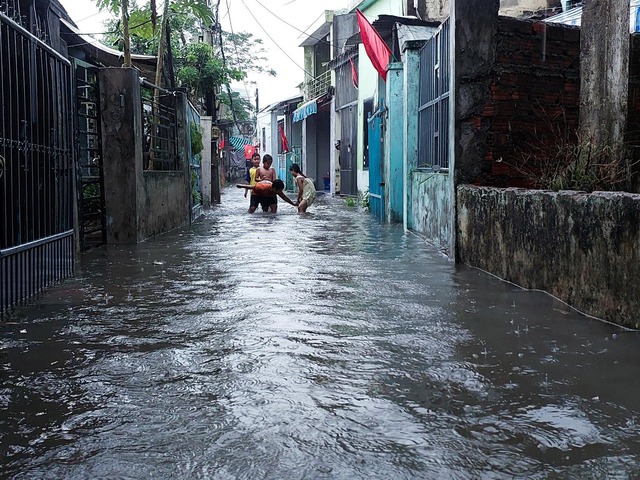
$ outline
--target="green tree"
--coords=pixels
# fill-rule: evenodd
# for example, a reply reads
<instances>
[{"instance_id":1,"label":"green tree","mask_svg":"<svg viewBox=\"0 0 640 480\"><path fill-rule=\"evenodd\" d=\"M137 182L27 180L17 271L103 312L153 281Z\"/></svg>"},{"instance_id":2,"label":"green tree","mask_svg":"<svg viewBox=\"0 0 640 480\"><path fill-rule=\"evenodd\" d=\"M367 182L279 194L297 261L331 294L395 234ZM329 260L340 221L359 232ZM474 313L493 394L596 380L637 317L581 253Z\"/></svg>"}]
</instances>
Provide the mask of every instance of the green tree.
<instances>
[{"instance_id":1,"label":"green tree","mask_svg":"<svg viewBox=\"0 0 640 480\"><path fill-rule=\"evenodd\" d=\"M221 59L214 55L212 47L204 43L191 43L185 47L182 53L177 72L177 79L180 85L186 88L189 95L193 98L202 97L208 90L214 90L220 86L225 85L234 80L240 81L244 78L244 74L239 70L225 67Z\"/></svg>"},{"instance_id":2,"label":"green tree","mask_svg":"<svg viewBox=\"0 0 640 480\"><path fill-rule=\"evenodd\" d=\"M221 92L218 98L220 103L228 106L228 110L222 119L227 120L235 120L239 122L247 122L251 121L255 110L254 106L247 98L243 97L237 92L231 90L231 99L228 92Z\"/></svg>"}]
</instances>

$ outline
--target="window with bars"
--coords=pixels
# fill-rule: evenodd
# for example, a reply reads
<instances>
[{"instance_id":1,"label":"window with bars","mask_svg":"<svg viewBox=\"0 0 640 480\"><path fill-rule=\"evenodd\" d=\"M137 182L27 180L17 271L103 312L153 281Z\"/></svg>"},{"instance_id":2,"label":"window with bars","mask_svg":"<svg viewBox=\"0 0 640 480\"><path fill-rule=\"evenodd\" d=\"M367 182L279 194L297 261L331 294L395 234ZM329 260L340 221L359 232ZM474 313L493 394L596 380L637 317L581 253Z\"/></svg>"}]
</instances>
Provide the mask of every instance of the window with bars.
<instances>
[{"instance_id":1,"label":"window with bars","mask_svg":"<svg viewBox=\"0 0 640 480\"><path fill-rule=\"evenodd\" d=\"M449 42L450 37L449 18L441 26L435 35L425 44L420 53L420 83L418 121L418 167L438 170L449 167L449 93L450 65Z\"/></svg>"}]
</instances>

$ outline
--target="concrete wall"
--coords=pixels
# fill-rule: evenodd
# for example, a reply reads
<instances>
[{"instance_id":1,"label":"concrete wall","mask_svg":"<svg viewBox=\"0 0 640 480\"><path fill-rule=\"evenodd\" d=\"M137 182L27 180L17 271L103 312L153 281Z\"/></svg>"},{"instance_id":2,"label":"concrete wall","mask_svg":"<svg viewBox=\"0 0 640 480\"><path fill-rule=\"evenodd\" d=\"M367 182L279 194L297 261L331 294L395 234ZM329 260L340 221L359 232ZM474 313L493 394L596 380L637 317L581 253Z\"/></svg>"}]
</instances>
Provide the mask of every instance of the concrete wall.
<instances>
[{"instance_id":1,"label":"concrete wall","mask_svg":"<svg viewBox=\"0 0 640 480\"><path fill-rule=\"evenodd\" d=\"M408 208L408 213L411 229L421 235L430 243L438 247L440 251L453 259L453 220L455 216L453 197L451 193L453 188L450 175L438 173L428 173L414 170L409 176L409 194L413 200Z\"/></svg>"},{"instance_id":2,"label":"concrete wall","mask_svg":"<svg viewBox=\"0 0 640 480\"><path fill-rule=\"evenodd\" d=\"M201 157L201 185L202 203L204 208L209 208L212 203L212 137L211 133L212 123L212 117L208 116L203 116L201 119L201 127L203 131L203 149ZM216 181L219 181L219 176L217 176Z\"/></svg>"},{"instance_id":3,"label":"concrete wall","mask_svg":"<svg viewBox=\"0 0 640 480\"><path fill-rule=\"evenodd\" d=\"M592 138L596 144L617 147L624 140L628 94L629 50L629 32L628 28L629 4L627 0L584 1L581 26L581 66L580 129L587 138Z\"/></svg>"},{"instance_id":4,"label":"concrete wall","mask_svg":"<svg viewBox=\"0 0 640 480\"><path fill-rule=\"evenodd\" d=\"M142 114L138 71L130 68L107 68L100 71L100 92L106 215L108 243L138 243L150 237L169 231L190 222L190 185L189 164L187 160L188 142L187 104L186 95L182 93L175 94L178 129L178 151L180 170L171 172L143 171L142 146Z\"/></svg>"},{"instance_id":5,"label":"concrete wall","mask_svg":"<svg viewBox=\"0 0 640 480\"><path fill-rule=\"evenodd\" d=\"M374 105L379 105L379 99L385 97L385 83L374 68L362 44L360 43L358 57L358 107L357 178L357 188L360 194L369 188L369 175L368 170L364 170L363 162L364 142L364 129L367 124L364 114L364 100L374 97ZM372 22L380 15L404 15L404 6L402 0L373 0L360 5L360 8L367 19Z\"/></svg>"},{"instance_id":6,"label":"concrete wall","mask_svg":"<svg viewBox=\"0 0 640 480\"><path fill-rule=\"evenodd\" d=\"M403 169L404 107L404 95L403 66L401 62L389 63L386 85L386 96L388 112L387 128L385 130L384 177L385 187L385 212L386 220L392 222L403 222L403 203L404 181Z\"/></svg>"},{"instance_id":7,"label":"concrete wall","mask_svg":"<svg viewBox=\"0 0 640 480\"><path fill-rule=\"evenodd\" d=\"M513 188L499 189L488 187L462 186L457 188L458 229L458 261L478 267L526 288L544 290L586 313L623 325L635 328L640 328L640 296L637 291L640 277L640 195L616 192L597 192L590 194L579 192L554 192Z\"/></svg>"},{"instance_id":8,"label":"concrete wall","mask_svg":"<svg viewBox=\"0 0 640 480\"><path fill-rule=\"evenodd\" d=\"M143 175L144 181L144 201L139 207L140 212L139 237L142 240L165 233L190 222L190 212L189 197L184 192L190 192L189 177L184 171L172 172L145 171Z\"/></svg>"},{"instance_id":9,"label":"concrete wall","mask_svg":"<svg viewBox=\"0 0 640 480\"><path fill-rule=\"evenodd\" d=\"M129 68L109 68L100 70L100 94L104 184L106 219L107 243L136 243L144 239L139 233L139 225L142 214L141 210L144 203L144 190L142 172L142 129L140 89L137 71Z\"/></svg>"},{"instance_id":10,"label":"concrete wall","mask_svg":"<svg viewBox=\"0 0 640 480\"><path fill-rule=\"evenodd\" d=\"M580 31L574 27L519 20L497 16L495 20L487 19L484 30L476 26L467 32L471 37L465 42L473 42L473 35L481 33L476 42L485 44L478 54L461 45L457 48L456 77L460 79L457 101L459 120L457 126L457 165L458 183L470 183L495 186L529 186L531 181L518 172L514 165L521 165L525 157L534 151L539 154L551 152L561 138L571 139L578 127Z\"/></svg>"}]
</instances>

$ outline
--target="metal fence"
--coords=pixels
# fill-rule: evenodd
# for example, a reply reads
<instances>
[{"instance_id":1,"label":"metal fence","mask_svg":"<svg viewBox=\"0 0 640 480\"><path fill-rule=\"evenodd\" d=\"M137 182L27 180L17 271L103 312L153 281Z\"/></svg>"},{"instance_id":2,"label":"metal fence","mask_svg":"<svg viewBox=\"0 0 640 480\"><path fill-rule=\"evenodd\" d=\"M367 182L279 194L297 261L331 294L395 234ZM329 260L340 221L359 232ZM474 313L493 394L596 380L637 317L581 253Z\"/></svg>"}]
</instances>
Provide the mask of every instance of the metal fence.
<instances>
[{"instance_id":1,"label":"metal fence","mask_svg":"<svg viewBox=\"0 0 640 480\"><path fill-rule=\"evenodd\" d=\"M32 9L25 16L17 9L19 2L3 1L0 5L0 213L0 314L6 312L14 305L29 298L54 282L73 274L74 258L73 207L73 187L74 183L72 142L71 67L69 62L21 25L28 25L41 35L47 35L38 25L43 24Z\"/></svg>"},{"instance_id":2,"label":"metal fence","mask_svg":"<svg viewBox=\"0 0 640 480\"><path fill-rule=\"evenodd\" d=\"M305 101L311 100L326 94L331 86L331 70L327 70L327 71L319 75L305 84L304 93L304 97Z\"/></svg>"},{"instance_id":3,"label":"metal fence","mask_svg":"<svg viewBox=\"0 0 640 480\"><path fill-rule=\"evenodd\" d=\"M448 18L440 27L436 34L425 44L420 53L420 102L418 118L418 167L425 168L430 168L436 171L449 167L449 112L450 68L451 62L449 50L450 34L450 22Z\"/></svg>"},{"instance_id":4,"label":"metal fence","mask_svg":"<svg viewBox=\"0 0 640 480\"><path fill-rule=\"evenodd\" d=\"M83 250L106 243L106 215L104 193L104 184L100 128L99 81L98 68L76 59L74 63L76 96L75 101L76 126L75 131L77 166L76 170L78 190L78 215L79 239L80 245Z\"/></svg>"},{"instance_id":5,"label":"metal fence","mask_svg":"<svg viewBox=\"0 0 640 480\"><path fill-rule=\"evenodd\" d=\"M143 147L144 170L174 171L179 170L178 143L176 104L174 92L159 88L145 81L141 85L142 110L144 142Z\"/></svg>"}]
</instances>

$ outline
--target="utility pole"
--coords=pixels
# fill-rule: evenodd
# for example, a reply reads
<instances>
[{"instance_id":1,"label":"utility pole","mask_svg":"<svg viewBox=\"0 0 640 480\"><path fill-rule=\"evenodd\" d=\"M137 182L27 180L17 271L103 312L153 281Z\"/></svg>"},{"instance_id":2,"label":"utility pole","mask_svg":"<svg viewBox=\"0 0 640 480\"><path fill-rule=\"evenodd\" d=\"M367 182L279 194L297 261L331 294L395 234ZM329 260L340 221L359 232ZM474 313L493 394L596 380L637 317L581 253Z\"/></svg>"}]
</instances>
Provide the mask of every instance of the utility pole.
<instances>
[{"instance_id":1,"label":"utility pole","mask_svg":"<svg viewBox=\"0 0 640 480\"><path fill-rule=\"evenodd\" d=\"M258 88L256 88L255 93L255 133L258 145L261 145L260 140L260 133L258 129L258 123L259 101L259 95Z\"/></svg>"}]
</instances>

